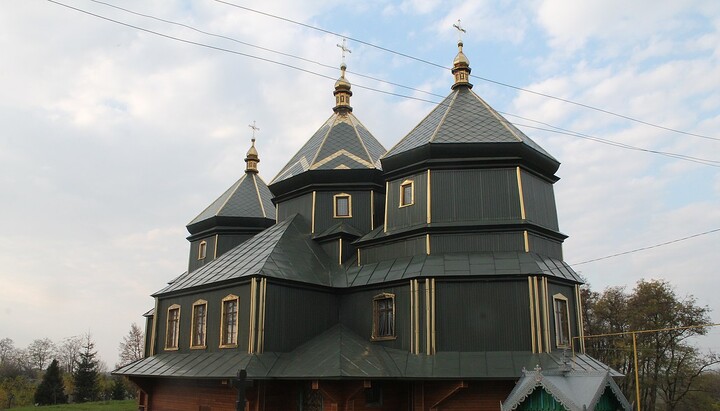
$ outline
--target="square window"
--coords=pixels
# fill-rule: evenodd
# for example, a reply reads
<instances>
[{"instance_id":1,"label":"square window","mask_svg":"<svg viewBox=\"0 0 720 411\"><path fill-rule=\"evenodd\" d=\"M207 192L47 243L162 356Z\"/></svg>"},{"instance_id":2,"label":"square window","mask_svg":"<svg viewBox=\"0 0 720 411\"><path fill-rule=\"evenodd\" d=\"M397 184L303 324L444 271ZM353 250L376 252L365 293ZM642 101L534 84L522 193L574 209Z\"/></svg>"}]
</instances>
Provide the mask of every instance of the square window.
<instances>
[{"instance_id":1,"label":"square window","mask_svg":"<svg viewBox=\"0 0 720 411\"><path fill-rule=\"evenodd\" d=\"M334 218L347 218L351 217L351 195L342 193L334 196Z\"/></svg>"},{"instance_id":2,"label":"square window","mask_svg":"<svg viewBox=\"0 0 720 411\"><path fill-rule=\"evenodd\" d=\"M223 299L222 304L221 335L221 347L233 347L237 346L238 316L238 296L230 295Z\"/></svg>"},{"instance_id":3,"label":"square window","mask_svg":"<svg viewBox=\"0 0 720 411\"><path fill-rule=\"evenodd\" d=\"M389 339L395 339L394 326L395 319L394 304L394 294L382 294L377 296L373 300L373 328L372 339L376 340Z\"/></svg>"},{"instance_id":4,"label":"square window","mask_svg":"<svg viewBox=\"0 0 720 411\"><path fill-rule=\"evenodd\" d=\"M553 298L554 305L556 341L556 345L559 347L570 347L570 327L568 301L567 298L560 294L556 294Z\"/></svg>"},{"instance_id":5,"label":"square window","mask_svg":"<svg viewBox=\"0 0 720 411\"><path fill-rule=\"evenodd\" d=\"M179 334L180 314L180 305L174 304L168 308L165 348L167 350L174 350L178 349Z\"/></svg>"},{"instance_id":6,"label":"square window","mask_svg":"<svg viewBox=\"0 0 720 411\"><path fill-rule=\"evenodd\" d=\"M207 307L207 302L203 300L200 300L193 304L193 314L191 340L191 348L206 348L206 329Z\"/></svg>"},{"instance_id":7,"label":"square window","mask_svg":"<svg viewBox=\"0 0 720 411\"><path fill-rule=\"evenodd\" d=\"M411 180L405 180L400 187L400 207L410 206L414 204L414 182Z\"/></svg>"}]
</instances>

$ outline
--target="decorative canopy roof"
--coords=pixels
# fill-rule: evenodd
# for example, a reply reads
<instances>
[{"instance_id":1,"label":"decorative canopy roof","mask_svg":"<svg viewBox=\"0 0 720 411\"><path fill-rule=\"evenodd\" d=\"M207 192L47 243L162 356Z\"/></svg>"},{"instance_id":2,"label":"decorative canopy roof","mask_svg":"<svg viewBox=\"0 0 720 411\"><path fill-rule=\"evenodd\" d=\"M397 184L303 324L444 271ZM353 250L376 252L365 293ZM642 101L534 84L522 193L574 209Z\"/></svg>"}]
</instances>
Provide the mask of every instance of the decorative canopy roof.
<instances>
[{"instance_id":1,"label":"decorative canopy roof","mask_svg":"<svg viewBox=\"0 0 720 411\"><path fill-rule=\"evenodd\" d=\"M265 182L258 176L257 163L260 161L254 143L256 139L252 138L252 145L247 154L245 160L247 164L245 174L187 225L188 231L194 234L214 225L213 219L220 218L243 218L246 222L250 219L275 220L275 207L272 201L273 197Z\"/></svg>"},{"instance_id":2,"label":"decorative canopy roof","mask_svg":"<svg viewBox=\"0 0 720 411\"><path fill-rule=\"evenodd\" d=\"M508 144L528 147L553 162L558 163L551 155L502 116L486 102L471 90L472 86L469 82L470 69L469 61L462 50L463 44L461 40L458 44L458 53L454 61L452 72L455 78L451 93L417 125L414 129L383 156L383 160L412 150L424 146L493 144L497 145Z\"/></svg>"},{"instance_id":3,"label":"decorative canopy roof","mask_svg":"<svg viewBox=\"0 0 720 411\"><path fill-rule=\"evenodd\" d=\"M382 145L352 113L352 107L350 106L351 86L345 77L345 63L341 67L341 76L335 84L334 94L336 98L336 105L333 109L334 113L293 157L272 181L271 185L308 171L317 170L362 169L381 169L379 158L387 151Z\"/></svg>"}]
</instances>

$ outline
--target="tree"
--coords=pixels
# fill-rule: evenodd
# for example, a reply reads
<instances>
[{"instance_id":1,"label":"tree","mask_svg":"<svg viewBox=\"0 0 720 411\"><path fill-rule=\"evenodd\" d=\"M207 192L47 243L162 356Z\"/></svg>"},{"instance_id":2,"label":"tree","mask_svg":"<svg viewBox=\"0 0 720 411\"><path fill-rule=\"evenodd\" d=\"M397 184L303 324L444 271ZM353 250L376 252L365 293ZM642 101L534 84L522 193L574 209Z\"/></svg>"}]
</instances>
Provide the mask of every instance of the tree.
<instances>
[{"instance_id":1,"label":"tree","mask_svg":"<svg viewBox=\"0 0 720 411\"><path fill-rule=\"evenodd\" d=\"M119 362L117 366L118 368L143 358L144 356L144 334L137 324L133 323L127 335L123 337L123 341L119 345Z\"/></svg>"},{"instance_id":2,"label":"tree","mask_svg":"<svg viewBox=\"0 0 720 411\"><path fill-rule=\"evenodd\" d=\"M48 338L44 338L42 339L35 339L28 347L26 351L27 352L28 360L32 368L38 370L44 370L50 359L55 353L55 344Z\"/></svg>"},{"instance_id":3,"label":"tree","mask_svg":"<svg viewBox=\"0 0 720 411\"><path fill-rule=\"evenodd\" d=\"M698 306L694 297L680 298L668 282L661 280L641 280L629 295L623 288L608 288L601 295L587 290L583 295L587 321L584 330L586 335L657 330L663 331L637 333L638 372L640 376L641 403L643 409L657 409L659 399L666 410L676 410L689 393L693 391L693 385L705 371L719 360L716 355L702 353L687 341L689 337L706 334L706 328L672 329L710 323L709 308ZM589 338L586 345L588 353L626 375L620 385L628 398L635 398L634 362L631 334L606 338Z\"/></svg>"},{"instance_id":4,"label":"tree","mask_svg":"<svg viewBox=\"0 0 720 411\"><path fill-rule=\"evenodd\" d=\"M58 361L54 359L50 364L45 373L41 382L36 389L34 399L36 404L47 405L63 403L67 403L67 397L64 391L64 386Z\"/></svg>"},{"instance_id":5,"label":"tree","mask_svg":"<svg viewBox=\"0 0 720 411\"><path fill-rule=\"evenodd\" d=\"M15 354L15 349L13 340L9 338L4 338L0 340L0 364L4 364L14 358Z\"/></svg>"},{"instance_id":6,"label":"tree","mask_svg":"<svg viewBox=\"0 0 720 411\"><path fill-rule=\"evenodd\" d=\"M98 382L98 362L96 358L97 353L94 350L94 344L89 334L87 334L84 339L82 350L79 354L79 361L76 369L74 373L74 402L85 402L97 400L99 391Z\"/></svg>"},{"instance_id":7,"label":"tree","mask_svg":"<svg viewBox=\"0 0 720 411\"><path fill-rule=\"evenodd\" d=\"M75 372L83 345L83 336L73 336L71 337L65 338L58 348L57 355L60 365L64 372L73 375Z\"/></svg>"}]
</instances>

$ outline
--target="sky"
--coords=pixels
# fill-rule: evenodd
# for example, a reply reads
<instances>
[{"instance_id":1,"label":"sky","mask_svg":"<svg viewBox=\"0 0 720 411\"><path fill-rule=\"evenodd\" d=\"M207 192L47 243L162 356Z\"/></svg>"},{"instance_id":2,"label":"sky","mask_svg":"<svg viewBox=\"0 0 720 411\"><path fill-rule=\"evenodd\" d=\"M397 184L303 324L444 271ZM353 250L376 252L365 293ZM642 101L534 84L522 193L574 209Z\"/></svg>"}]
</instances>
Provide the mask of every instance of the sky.
<instances>
[{"instance_id":1,"label":"sky","mask_svg":"<svg viewBox=\"0 0 720 411\"><path fill-rule=\"evenodd\" d=\"M241 176L252 130L247 126L256 120L260 176L268 183L332 113L334 80L339 76L341 36L348 37L347 78L352 84L354 113L388 150L450 93L452 60L457 52L455 23L461 18L465 53L472 64L472 89L561 162L555 189L561 231L570 237L564 243L565 261L574 264L720 229L720 2L713 0L610 0L452 1L428 0L339 2L327 0L229 1L56 0L94 16L47 0L5 0L0 11L0 330L0 338L12 338L21 349L37 338L61 339L90 332L103 361L112 369L118 358L118 345L133 323L143 324L142 314L154 306L150 295L187 269L189 247L185 225ZM681 297L692 297L711 308L713 322L720 322L719 231L659 247L574 266L596 292L615 285L631 289L640 279L665 279ZM720 330L713 330L696 344L720 352ZM646 122L651 125L540 95L541 93ZM612 143L547 131L554 126Z\"/></svg>"}]
</instances>

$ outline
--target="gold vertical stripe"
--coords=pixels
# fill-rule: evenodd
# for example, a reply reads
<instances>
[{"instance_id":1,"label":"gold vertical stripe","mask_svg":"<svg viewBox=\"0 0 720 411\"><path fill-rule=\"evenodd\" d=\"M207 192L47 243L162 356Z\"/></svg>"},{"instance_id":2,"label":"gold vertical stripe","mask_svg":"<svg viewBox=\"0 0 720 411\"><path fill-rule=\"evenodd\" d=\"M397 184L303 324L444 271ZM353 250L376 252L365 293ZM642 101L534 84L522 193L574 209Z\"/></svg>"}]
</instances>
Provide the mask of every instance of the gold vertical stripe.
<instances>
[{"instance_id":1,"label":"gold vertical stripe","mask_svg":"<svg viewBox=\"0 0 720 411\"><path fill-rule=\"evenodd\" d=\"M426 254L429 255L431 254L430 241L430 234L426 234Z\"/></svg>"},{"instance_id":2,"label":"gold vertical stripe","mask_svg":"<svg viewBox=\"0 0 720 411\"><path fill-rule=\"evenodd\" d=\"M532 352L537 354L536 339L535 320L533 291L532 284L532 279L529 275L528 277L529 302L529 304L531 335Z\"/></svg>"},{"instance_id":3,"label":"gold vertical stripe","mask_svg":"<svg viewBox=\"0 0 720 411\"><path fill-rule=\"evenodd\" d=\"M431 224L431 173L429 168L427 171L427 220L427 224Z\"/></svg>"},{"instance_id":4,"label":"gold vertical stripe","mask_svg":"<svg viewBox=\"0 0 720 411\"><path fill-rule=\"evenodd\" d=\"M255 316L256 288L256 279L251 277L250 288L250 313L248 345L248 353L254 353L254 340L255 336L254 331Z\"/></svg>"},{"instance_id":5,"label":"gold vertical stripe","mask_svg":"<svg viewBox=\"0 0 720 411\"><path fill-rule=\"evenodd\" d=\"M582 312L582 299L580 286L576 284L575 289L576 287L576 304L578 316L578 320L577 324L578 332L580 338L579 340L580 346L580 350L583 354L585 352L584 329L584 322Z\"/></svg>"},{"instance_id":6,"label":"gold vertical stripe","mask_svg":"<svg viewBox=\"0 0 720 411\"><path fill-rule=\"evenodd\" d=\"M529 252L530 251L529 238L528 232L526 229L523 233L524 241L525 252Z\"/></svg>"},{"instance_id":7,"label":"gold vertical stripe","mask_svg":"<svg viewBox=\"0 0 720 411\"><path fill-rule=\"evenodd\" d=\"M311 233L315 234L315 219L316 199L316 191L312 191L312 199L311 220Z\"/></svg>"},{"instance_id":8,"label":"gold vertical stripe","mask_svg":"<svg viewBox=\"0 0 720 411\"><path fill-rule=\"evenodd\" d=\"M549 318L550 314L548 310L548 294L547 277L541 277L542 282L543 296L544 323L546 331L545 335L546 339L546 351L551 353L551 335L549 323Z\"/></svg>"},{"instance_id":9,"label":"gold vertical stripe","mask_svg":"<svg viewBox=\"0 0 720 411\"><path fill-rule=\"evenodd\" d=\"M426 328L426 351L427 355L431 355L431 346L430 342L431 336L430 324L431 320L431 314L430 309L431 311L430 296L430 280L425 278L425 294Z\"/></svg>"},{"instance_id":10,"label":"gold vertical stripe","mask_svg":"<svg viewBox=\"0 0 720 411\"><path fill-rule=\"evenodd\" d=\"M214 252L213 259L216 259L217 257L217 253L219 237L219 234L216 234L215 237Z\"/></svg>"},{"instance_id":11,"label":"gold vertical stripe","mask_svg":"<svg viewBox=\"0 0 720 411\"><path fill-rule=\"evenodd\" d=\"M276 204L276 225L279 221L279 204Z\"/></svg>"},{"instance_id":12,"label":"gold vertical stripe","mask_svg":"<svg viewBox=\"0 0 720 411\"><path fill-rule=\"evenodd\" d=\"M415 327L415 322L414 313L415 315L414 307L415 303L414 298L415 297L414 290L414 281L409 279L409 291L410 289L409 295L410 305L409 310L410 308L410 350L412 354L414 354L415 334L414 325Z\"/></svg>"},{"instance_id":13,"label":"gold vertical stripe","mask_svg":"<svg viewBox=\"0 0 720 411\"><path fill-rule=\"evenodd\" d=\"M389 182L386 182L385 204L384 215L384 226L383 228L384 232L387 232L388 218L388 211L389 191Z\"/></svg>"},{"instance_id":14,"label":"gold vertical stripe","mask_svg":"<svg viewBox=\"0 0 720 411\"><path fill-rule=\"evenodd\" d=\"M420 306L419 308L420 302L420 298L419 283L417 279L414 280L415 290L415 336L415 354L420 354Z\"/></svg>"},{"instance_id":15,"label":"gold vertical stripe","mask_svg":"<svg viewBox=\"0 0 720 411\"><path fill-rule=\"evenodd\" d=\"M150 354L155 356L156 352L156 337L158 322L159 299L155 297L155 305L153 314L152 325L151 331L152 331L151 337L151 341Z\"/></svg>"},{"instance_id":16,"label":"gold vertical stripe","mask_svg":"<svg viewBox=\"0 0 720 411\"><path fill-rule=\"evenodd\" d=\"M543 347L543 331L540 314L540 310L539 293L538 288L537 277L533 277L533 290L535 297L535 320L537 325L537 329L538 339L537 338L538 346L538 352L540 353L544 352Z\"/></svg>"},{"instance_id":17,"label":"gold vertical stripe","mask_svg":"<svg viewBox=\"0 0 720 411\"><path fill-rule=\"evenodd\" d=\"M263 353L264 351L265 317L266 303L266 299L267 279L263 277L262 282L262 292L261 296L262 300L261 309L261 314L259 324L259 337L260 335L259 344L259 353Z\"/></svg>"},{"instance_id":18,"label":"gold vertical stripe","mask_svg":"<svg viewBox=\"0 0 720 411\"><path fill-rule=\"evenodd\" d=\"M375 214L374 205L374 190L371 190L370 193L370 231L374 230L374 218Z\"/></svg>"},{"instance_id":19,"label":"gold vertical stripe","mask_svg":"<svg viewBox=\"0 0 720 411\"><path fill-rule=\"evenodd\" d=\"M360 266L361 264L361 255L359 247L357 250L357 265Z\"/></svg>"},{"instance_id":20,"label":"gold vertical stripe","mask_svg":"<svg viewBox=\"0 0 720 411\"><path fill-rule=\"evenodd\" d=\"M517 181L519 194L519 198L521 215L521 219L525 220L526 218L523 189L522 185L521 174L521 170L519 166L516 168L517 172Z\"/></svg>"},{"instance_id":21,"label":"gold vertical stripe","mask_svg":"<svg viewBox=\"0 0 720 411\"><path fill-rule=\"evenodd\" d=\"M338 260L339 265L342 265L342 259L343 261L342 252L342 238L339 238L339 251L338 249L339 262Z\"/></svg>"},{"instance_id":22,"label":"gold vertical stripe","mask_svg":"<svg viewBox=\"0 0 720 411\"><path fill-rule=\"evenodd\" d=\"M435 280L434 277L431 281L431 313L432 317L431 326L432 327L431 332L431 353L435 355L436 349L436 310L435 287Z\"/></svg>"},{"instance_id":23,"label":"gold vertical stripe","mask_svg":"<svg viewBox=\"0 0 720 411\"><path fill-rule=\"evenodd\" d=\"M260 194L259 189L256 178L256 176L253 172L252 176L253 182L255 187L258 200L258 201L260 205L263 216L263 217L267 217L267 216L262 199L261 195Z\"/></svg>"}]
</instances>

